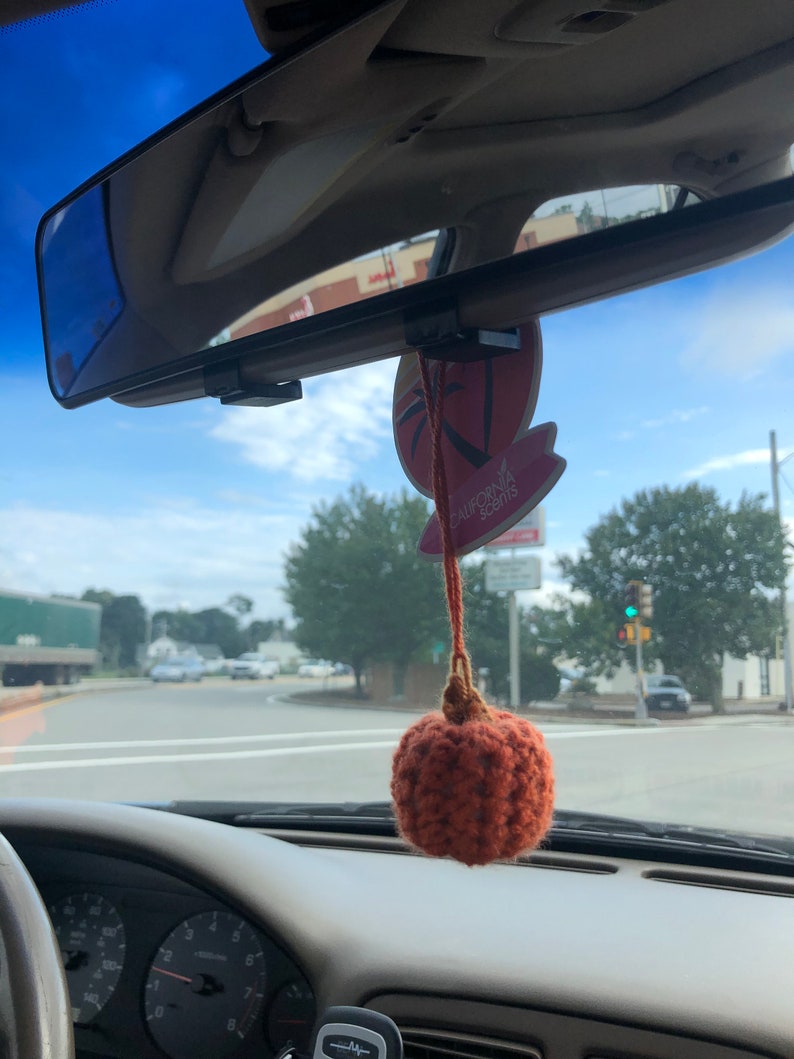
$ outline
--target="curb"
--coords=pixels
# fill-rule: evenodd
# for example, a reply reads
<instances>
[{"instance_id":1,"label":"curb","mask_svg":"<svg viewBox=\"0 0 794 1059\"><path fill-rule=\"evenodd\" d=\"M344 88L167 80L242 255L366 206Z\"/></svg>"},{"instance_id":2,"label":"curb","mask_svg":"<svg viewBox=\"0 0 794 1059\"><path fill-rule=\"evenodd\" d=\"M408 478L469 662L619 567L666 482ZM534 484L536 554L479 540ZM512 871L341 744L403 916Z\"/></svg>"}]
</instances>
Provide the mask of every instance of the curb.
<instances>
[{"instance_id":1,"label":"curb","mask_svg":"<svg viewBox=\"0 0 794 1059\"><path fill-rule=\"evenodd\" d=\"M97 686L92 686L92 682L82 682L73 685L45 686L40 682L8 695L0 694L0 714L8 711L55 700L74 695L112 691L135 690L143 686L148 686L148 681L128 681L121 679L117 685L109 683L97 682Z\"/></svg>"},{"instance_id":2,"label":"curb","mask_svg":"<svg viewBox=\"0 0 794 1059\"><path fill-rule=\"evenodd\" d=\"M319 696L313 698L297 692L283 696L283 701L301 705L316 706L343 709L364 709L410 713L421 715L431 711L434 707L426 707L397 702L391 703L373 702L369 700L321 700ZM534 713L522 708L516 715L532 721L570 725L602 725L655 728L661 726L661 720L654 718L639 720L633 717L610 718L590 717L567 717L564 712L556 713Z\"/></svg>"},{"instance_id":3,"label":"curb","mask_svg":"<svg viewBox=\"0 0 794 1059\"><path fill-rule=\"evenodd\" d=\"M25 706L38 705L44 700L43 687L42 682L37 682L39 683L11 695L0 697L0 712L4 712L7 710L17 709Z\"/></svg>"}]
</instances>

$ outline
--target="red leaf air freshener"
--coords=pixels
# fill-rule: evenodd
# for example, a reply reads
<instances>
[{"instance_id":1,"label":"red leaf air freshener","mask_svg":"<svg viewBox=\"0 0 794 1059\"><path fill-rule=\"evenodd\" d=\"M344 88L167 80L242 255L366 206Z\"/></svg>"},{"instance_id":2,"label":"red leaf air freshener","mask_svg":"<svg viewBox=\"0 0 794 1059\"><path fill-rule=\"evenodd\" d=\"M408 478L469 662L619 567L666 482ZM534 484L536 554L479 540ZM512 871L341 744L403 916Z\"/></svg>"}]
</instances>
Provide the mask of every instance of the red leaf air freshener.
<instances>
[{"instance_id":1,"label":"red leaf air freshener","mask_svg":"<svg viewBox=\"0 0 794 1059\"><path fill-rule=\"evenodd\" d=\"M552 822L554 789L552 760L541 733L527 720L488 706L475 688L463 634L462 582L457 557L495 538L536 506L561 475L566 463L552 451L557 427L550 423L526 432L536 403L540 368L539 327L534 323L519 330L522 349L496 358L462 364L403 358L396 382L394 415L396 444L406 473L420 492L432 492L437 510L425 530L418 550L429 559L443 561L453 645L448 682L442 697L441 712L426 715L405 732L394 755L391 789L398 828L406 841L432 856L449 856L471 866L511 858L538 845Z\"/></svg>"}]
</instances>

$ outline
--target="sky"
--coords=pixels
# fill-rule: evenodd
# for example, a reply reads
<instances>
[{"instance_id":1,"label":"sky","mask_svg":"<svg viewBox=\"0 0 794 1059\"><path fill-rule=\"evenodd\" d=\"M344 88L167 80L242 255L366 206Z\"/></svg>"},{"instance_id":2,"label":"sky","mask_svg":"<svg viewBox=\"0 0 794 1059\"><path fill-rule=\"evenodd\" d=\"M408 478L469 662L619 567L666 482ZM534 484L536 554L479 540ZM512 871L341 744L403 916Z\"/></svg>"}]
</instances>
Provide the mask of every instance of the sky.
<instances>
[{"instance_id":1,"label":"sky","mask_svg":"<svg viewBox=\"0 0 794 1059\"><path fill-rule=\"evenodd\" d=\"M319 502L336 498L355 480L382 494L409 488L394 450L390 406L397 362L389 361L305 383L303 401L271 409L225 408L210 400L136 411L107 400L70 412L60 408L49 393L44 368L33 246L37 222L46 210L106 163L266 58L240 5L223 0L116 2L0 34L0 140L4 145L0 187L0 589L78 594L89 587L139 595L149 609L220 606L233 592L251 596L259 618L290 617L282 592L284 556ZM744 491L770 493L769 432L776 429L781 459L794 450L794 298L788 278L794 271L794 243L788 241L730 266L543 319L544 369L535 421L558 423L557 451L569 462L563 477L546 500L547 546L541 549L544 588L523 602L544 601L561 588L553 558L580 549L586 529L637 489L698 481L734 502ZM784 516L794 521L794 461L780 482Z\"/></svg>"}]
</instances>

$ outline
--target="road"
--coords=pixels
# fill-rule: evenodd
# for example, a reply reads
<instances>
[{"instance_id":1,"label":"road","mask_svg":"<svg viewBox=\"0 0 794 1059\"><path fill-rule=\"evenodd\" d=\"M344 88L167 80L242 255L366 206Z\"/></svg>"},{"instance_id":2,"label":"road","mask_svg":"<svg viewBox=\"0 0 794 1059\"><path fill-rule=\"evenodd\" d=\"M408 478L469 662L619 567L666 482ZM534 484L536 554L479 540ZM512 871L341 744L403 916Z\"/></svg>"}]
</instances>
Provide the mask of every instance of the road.
<instances>
[{"instance_id":1,"label":"road","mask_svg":"<svg viewBox=\"0 0 794 1059\"><path fill-rule=\"evenodd\" d=\"M401 733L418 715L408 711L296 704L286 697L298 687L317 686L307 681L240 682L218 679L195 685L147 685L134 690L81 692L50 702L0 713L0 796L35 795L146 802L196 798L258 800L362 800L387 798L391 754ZM763 833L794 834L794 719L782 717L717 719L647 728L561 723L541 724L556 764L557 806Z\"/></svg>"}]
</instances>

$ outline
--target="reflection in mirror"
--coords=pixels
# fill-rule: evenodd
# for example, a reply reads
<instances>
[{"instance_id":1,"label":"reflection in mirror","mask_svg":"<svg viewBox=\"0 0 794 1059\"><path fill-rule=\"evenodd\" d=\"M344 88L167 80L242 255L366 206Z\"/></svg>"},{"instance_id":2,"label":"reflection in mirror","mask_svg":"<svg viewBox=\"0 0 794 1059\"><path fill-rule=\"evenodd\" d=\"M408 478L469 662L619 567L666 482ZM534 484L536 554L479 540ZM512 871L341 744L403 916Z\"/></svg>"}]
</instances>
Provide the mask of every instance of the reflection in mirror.
<instances>
[{"instance_id":1,"label":"reflection in mirror","mask_svg":"<svg viewBox=\"0 0 794 1059\"><path fill-rule=\"evenodd\" d=\"M653 184L601 189L558 197L548 201L534 211L521 230L514 248L515 254L549 243L556 242L679 209L701 201L700 197L691 191L678 185Z\"/></svg>"},{"instance_id":2,"label":"reflection in mirror","mask_svg":"<svg viewBox=\"0 0 794 1059\"><path fill-rule=\"evenodd\" d=\"M103 189L97 186L58 212L49 223L42 246L43 266L48 278L46 323L48 334L54 386L61 397L66 393L97 347L108 333L125 305L108 242Z\"/></svg>"},{"instance_id":3,"label":"reflection in mirror","mask_svg":"<svg viewBox=\"0 0 794 1059\"><path fill-rule=\"evenodd\" d=\"M433 231L378 249L315 275L268 299L227 327L212 340L212 345L253 335L278 326L357 302L391 290L413 285L428 278L428 269L439 233Z\"/></svg>"}]
</instances>

